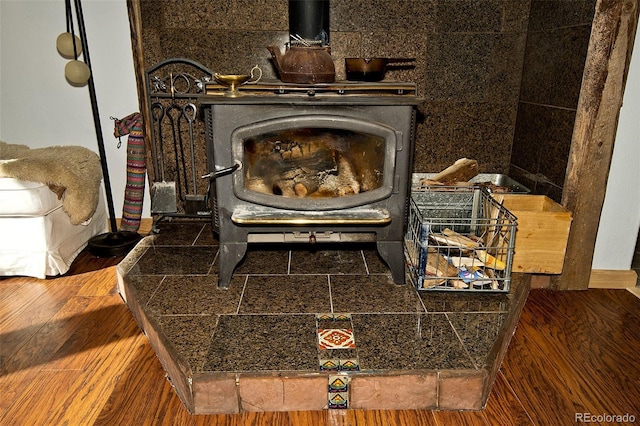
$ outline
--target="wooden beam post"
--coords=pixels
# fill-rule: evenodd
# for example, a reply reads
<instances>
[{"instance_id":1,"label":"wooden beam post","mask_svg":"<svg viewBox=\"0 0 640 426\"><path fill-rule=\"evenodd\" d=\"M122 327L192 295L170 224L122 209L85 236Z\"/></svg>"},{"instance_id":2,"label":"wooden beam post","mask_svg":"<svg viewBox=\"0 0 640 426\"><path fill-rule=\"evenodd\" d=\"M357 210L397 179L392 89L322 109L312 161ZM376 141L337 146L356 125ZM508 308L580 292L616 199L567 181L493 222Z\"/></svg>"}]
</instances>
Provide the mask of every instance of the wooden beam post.
<instances>
[{"instance_id":1,"label":"wooden beam post","mask_svg":"<svg viewBox=\"0 0 640 426\"><path fill-rule=\"evenodd\" d=\"M598 0L596 7L577 110L562 200L563 206L572 212L573 220L567 247L562 274L553 278L553 287L557 289L587 289L589 284L595 243L604 199L618 122L638 19L638 0Z\"/></svg>"},{"instance_id":2,"label":"wooden beam post","mask_svg":"<svg viewBox=\"0 0 640 426\"><path fill-rule=\"evenodd\" d=\"M140 0L127 0L127 6L130 24L131 42L135 74L137 87L139 106L139 111L143 117L144 135L145 144L147 155L147 174L152 181L156 175L154 168L154 159L150 156L153 151L152 146L151 118L149 112L148 97L145 76L146 67L144 57L142 22L140 4Z\"/></svg>"}]
</instances>

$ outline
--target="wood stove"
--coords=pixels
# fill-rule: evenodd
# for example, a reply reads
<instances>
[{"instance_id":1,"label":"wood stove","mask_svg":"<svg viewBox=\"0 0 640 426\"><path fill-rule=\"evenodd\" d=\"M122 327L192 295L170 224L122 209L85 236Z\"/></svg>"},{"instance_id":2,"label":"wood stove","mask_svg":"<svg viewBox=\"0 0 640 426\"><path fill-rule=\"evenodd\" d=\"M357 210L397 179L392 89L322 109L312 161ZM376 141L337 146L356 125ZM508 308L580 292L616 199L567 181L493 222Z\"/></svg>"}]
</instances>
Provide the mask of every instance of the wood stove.
<instances>
[{"instance_id":1,"label":"wood stove","mask_svg":"<svg viewBox=\"0 0 640 426\"><path fill-rule=\"evenodd\" d=\"M394 283L405 283L403 243L410 186L414 143L415 107L419 101L413 84L380 82L376 83L344 82L310 85L300 85L266 81L258 84L242 86L231 95L224 87L209 83L199 101L206 120L207 158L210 173L207 177L215 180L212 190L214 228L219 233L218 287L228 287L235 267L245 255L248 243L270 243L375 242L380 256L388 264Z\"/></svg>"}]
</instances>

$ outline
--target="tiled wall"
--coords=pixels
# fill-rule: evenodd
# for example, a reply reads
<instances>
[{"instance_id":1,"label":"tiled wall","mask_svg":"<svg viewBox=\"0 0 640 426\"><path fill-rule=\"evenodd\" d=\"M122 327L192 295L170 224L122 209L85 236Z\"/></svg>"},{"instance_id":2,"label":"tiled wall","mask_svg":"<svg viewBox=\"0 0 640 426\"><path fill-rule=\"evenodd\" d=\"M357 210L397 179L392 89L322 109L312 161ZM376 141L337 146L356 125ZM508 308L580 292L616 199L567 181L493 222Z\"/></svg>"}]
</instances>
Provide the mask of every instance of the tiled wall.
<instances>
[{"instance_id":1,"label":"tiled wall","mask_svg":"<svg viewBox=\"0 0 640 426\"><path fill-rule=\"evenodd\" d=\"M343 57L416 57L415 68L388 70L386 79L416 82L424 102L420 107L414 172L438 172L463 156L478 160L482 173L508 173L512 170L548 174L550 179L562 183L563 169L545 157L559 155L565 164L575 108L581 70L589 34L589 8L596 0L331 0L330 13L331 46L338 79L345 79ZM147 67L169 57L186 57L199 62L219 73L246 73L256 63L263 69L265 78L276 78L266 46L274 44L282 46L288 39L288 0L240 0L224 1L202 0L142 0L144 57ZM545 134L543 144L535 133L540 119L545 130L553 129L553 134ZM544 113L539 118L536 109Z\"/></svg>"},{"instance_id":2,"label":"tiled wall","mask_svg":"<svg viewBox=\"0 0 640 426\"><path fill-rule=\"evenodd\" d=\"M574 123L596 0L554 0L532 0L520 95L511 162L510 175L539 194L546 194L559 202L561 198Z\"/></svg>"}]
</instances>

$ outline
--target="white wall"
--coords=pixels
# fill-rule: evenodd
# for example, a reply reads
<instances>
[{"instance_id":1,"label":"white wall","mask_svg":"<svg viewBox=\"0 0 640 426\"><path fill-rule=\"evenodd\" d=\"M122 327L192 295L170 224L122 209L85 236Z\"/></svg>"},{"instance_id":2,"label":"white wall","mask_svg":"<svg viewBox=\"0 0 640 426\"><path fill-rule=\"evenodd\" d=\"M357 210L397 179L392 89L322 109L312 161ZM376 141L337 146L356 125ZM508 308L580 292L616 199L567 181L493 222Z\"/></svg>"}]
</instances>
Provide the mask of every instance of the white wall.
<instances>
[{"instance_id":1,"label":"white wall","mask_svg":"<svg viewBox=\"0 0 640 426\"><path fill-rule=\"evenodd\" d=\"M0 73L0 139L6 142L24 144L34 148L57 145L82 145L98 153L97 140L90 102L88 87L72 87L64 78L64 68L67 62L56 50L56 37L66 31L65 0L0 0ZM126 137L122 138L122 148L116 149L118 140L113 136L114 123L109 116L120 118L139 110L133 64L126 0L82 0L90 56L114 202L115 216L121 218L126 178ZM144 204L143 216L150 217L148 194ZM75 20L76 34L79 29Z\"/></svg>"},{"instance_id":2,"label":"white wall","mask_svg":"<svg viewBox=\"0 0 640 426\"><path fill-rule=\"evenodd\" d=\"M64 78L65 59L58 54L55 47L56 37L66 29L64 0L0 0L0 139L10 143L20 143L35 147L58 145L81 145L98 152L87 87L77 88L70 86ZM113 123L108 117L122 117L139 109L137 98L126 4L126 0L83 0L83 5L88 41L113 193L116 216L120 218L126 177L126 139L121 150L116 149L117 140L113 136ZM612 169L597 239L593 265L594 269L629 269L640 222L640 167L636 164L640 156L640 119L640 53L633 56L612 164ZM143 215L149 218L148 190ZM636 40L635 46L640 52L640 41Z\"/></svg>"},{"instance_id":3,"label":"white wall","mask_svg":"<svg viewBox=\"0 0 640 426\"><path fill-rule=\"evenodd\" d=\"M635 53L632 57L616 138L605 199L598 231L592 267L594 269L626 270L630 269L640 225L640 69L640 31L637 31L635 42Z\"/></svg>"}]
</instances>

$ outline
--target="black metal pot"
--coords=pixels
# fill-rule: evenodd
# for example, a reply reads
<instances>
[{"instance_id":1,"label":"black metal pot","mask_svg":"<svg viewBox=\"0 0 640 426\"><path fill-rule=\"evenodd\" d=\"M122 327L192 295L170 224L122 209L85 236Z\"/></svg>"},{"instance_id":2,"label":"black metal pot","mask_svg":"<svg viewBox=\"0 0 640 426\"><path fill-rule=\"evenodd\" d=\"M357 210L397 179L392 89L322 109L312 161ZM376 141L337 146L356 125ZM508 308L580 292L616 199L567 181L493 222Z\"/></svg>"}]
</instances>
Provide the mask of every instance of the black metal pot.
<instances>
[{"instance_id":1,"label":"black metal pot","mask_svg":"<svg viewBox=\"0 0 640 426\"><path fill-rule=\"evenodd\" d=\"M345 67L347 80L364 81L379 81L383 79L387 69L387 65L391 63L407 63L415 61L415 58L345 58Z\"/></svg>"}]
</instances>

